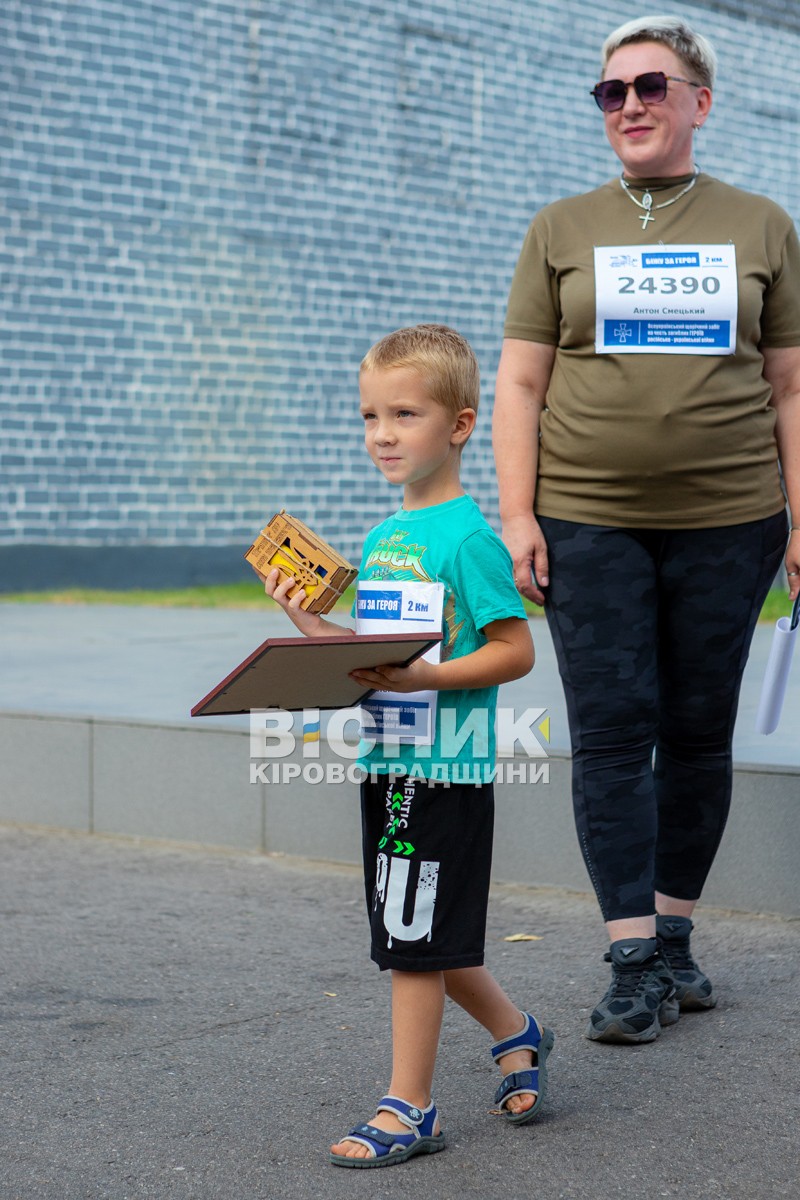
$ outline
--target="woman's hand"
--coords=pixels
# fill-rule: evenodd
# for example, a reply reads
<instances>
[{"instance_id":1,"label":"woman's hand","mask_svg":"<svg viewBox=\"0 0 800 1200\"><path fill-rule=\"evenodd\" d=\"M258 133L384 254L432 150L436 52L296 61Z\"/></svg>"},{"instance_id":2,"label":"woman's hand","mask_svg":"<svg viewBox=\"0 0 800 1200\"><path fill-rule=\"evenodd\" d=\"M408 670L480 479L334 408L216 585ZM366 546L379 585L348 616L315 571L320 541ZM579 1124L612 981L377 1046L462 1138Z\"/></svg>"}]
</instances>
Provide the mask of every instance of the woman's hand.
<instances>
[{"instance_id":1,"label":"woman's hand","mask_svg":"<svg viewBox=\"0 0 800 1200\"><path fill-rule=\"evenodd\" d=\"M544 605L545 599L543 591L549 584L549 571L547 547L541 528L532 513L506 520L503 524L502 537L513 559L515 583L519 592L538 605Z\"/></svg>"},{"instance_id":2,"label":"woman's hand","mask_svg":"<svg viewBox=\"0 0 800 1200\"><path fill-rule=\"evenodd\" d=\"M777 442L780 462L792 525L800 525L800 346L763 349L764 375L772 389L770 404L776 411L775 435ZM800 589L800 531L792 529L785 558L791 601L795 601Z\"/></svg>"},{"instance_id":3,"label":"woman's hand","mask_svg":"<svg viewBox=\"0 0 800 1200\"><path fill-rule=\"evenodd\" d=\"M800 530L795 529L791 531L785 559L789 590L789 599L792 604L800 592Z\"/></svg>"},{"instance_id":4,"label":"woman's hand","mask_svg":"<svg viewBox=\"0 0 800 1200\"><path fill-rule=\"evenodd\" d=\"M521 594L539 605L545 604L543 590L549 584L547 550L543 534L533 514L537 478L540 416L545 406L556 350L553 345L506 338L503 344L496 385L493 424L493 438L504 541L512 554L516 585Z\"/></svg>"}]
</instances>

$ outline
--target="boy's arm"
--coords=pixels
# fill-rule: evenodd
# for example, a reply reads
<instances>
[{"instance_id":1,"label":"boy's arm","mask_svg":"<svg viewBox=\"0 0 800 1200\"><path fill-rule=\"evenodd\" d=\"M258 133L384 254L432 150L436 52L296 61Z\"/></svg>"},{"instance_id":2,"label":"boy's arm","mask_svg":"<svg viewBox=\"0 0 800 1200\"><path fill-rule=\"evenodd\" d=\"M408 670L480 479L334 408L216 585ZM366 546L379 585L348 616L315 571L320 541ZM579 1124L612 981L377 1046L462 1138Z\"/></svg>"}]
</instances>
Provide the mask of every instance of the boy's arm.
<instances>
[{"instance_id":1,"label":"boy's arm","mask_svg":"<svg viewBox=\"0 0 800 1200\"><path fill-rule=\"evenodd\" d=\"M388 665L371 669L351 672L351 677L364 686L401 693L428 690L464 690L494 686L526 675L533 666L535 655L528 623L524 618L512 617L488 623L483 631L488 640L486 644L470 654L436 664L421 658L406 667Z\"/></svg>"},{"instance_id":2,"label":"boy's arm","mask_svg":"<svg viewBox=\"0 0 800 1200\"><path fill-rule=\"evenodd\" d=\"M265 579L265 592L274 599L304 636L315 637L355 635L354 631L327 620L318 614L311 613L299 608L306 594L302 587L290 600L288 593L297 582L290 576L279 583L280 572L274 568Z\"/></svg>"}]
</instances>

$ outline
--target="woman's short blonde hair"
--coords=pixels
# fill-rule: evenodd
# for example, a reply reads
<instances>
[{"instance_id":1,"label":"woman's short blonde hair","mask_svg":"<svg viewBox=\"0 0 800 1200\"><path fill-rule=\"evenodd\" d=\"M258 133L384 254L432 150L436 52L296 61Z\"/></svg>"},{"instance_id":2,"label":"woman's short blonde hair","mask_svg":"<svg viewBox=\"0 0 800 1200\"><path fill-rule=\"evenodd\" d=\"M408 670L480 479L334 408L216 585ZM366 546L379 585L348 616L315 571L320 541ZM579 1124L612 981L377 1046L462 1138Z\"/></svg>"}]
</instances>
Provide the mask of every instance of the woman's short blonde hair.
<instances>
[{"instance_id":1,"label":"woman's short blonde hair","mask_svg":"<svg viewBox=\"0 0 800 1200\"><path fill-rule=\"evenodd\" d=\"M676 54L693 80L709 88L713 88L717 70L717 55L709 40L697 33L680 17L668 15L637 18L623 24L607 37L602 47L602 69L604 74L609 59L613 53L623 45L644 42L654 42L664 44Z\"/></svg>"},{"instance_id":2,"label":"woman's short blonde hair","mask_svg":"<svg viewBox=\"0 0 800 1200\"><path fill-rule=\"evenodd\" d=\"M370 348L361 363L360 372L378 369L408 368L417 372L424 384L431 399L455 415L465 408L478 409L480 386L479 366L475 354L466 339L450 327L434 324L422 324L400 329L385 336Z\"/></svg>"}]
</instances>

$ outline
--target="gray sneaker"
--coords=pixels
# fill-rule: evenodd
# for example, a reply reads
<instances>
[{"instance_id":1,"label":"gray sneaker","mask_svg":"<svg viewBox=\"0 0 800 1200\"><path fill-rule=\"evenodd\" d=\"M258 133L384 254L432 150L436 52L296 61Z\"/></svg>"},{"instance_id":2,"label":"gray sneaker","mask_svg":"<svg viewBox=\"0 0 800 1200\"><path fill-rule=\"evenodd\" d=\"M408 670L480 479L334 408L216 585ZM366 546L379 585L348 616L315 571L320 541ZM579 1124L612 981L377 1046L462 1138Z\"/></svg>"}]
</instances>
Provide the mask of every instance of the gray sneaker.
<instances>
[{"instance_id":1,"label":"gray sneaker","mask_svg":"<svg viewBox=\"0 0 800 1200\"><path fill-rule=\"evenodd\" d=\"M591 1040L621 1043L643 1043L655 1040L661 1032L662 1025L674 1024L680 1016L678 1002L674 998L675 986L669 969L660 955L656 938L631 938L614 941L604 959L611 963L613 972L611 985L601 1001L591 1014L586 1036Z\"/></svg>"},{"instance_id":2,"label":"gray sneaker","mask_svg":"<svg viewBox=\"0 0 800 1200\"><path fill-rule=\"evenodd\" d=\"M700 1010L713 1008L716 1004L712 983L692 957L690 947L690 935L693 928L692 920L685 917L658 915L656 921L656 928L660 951L670 970L676 987L675 995L682 1010Z\"/></svg>"}]
</instances>

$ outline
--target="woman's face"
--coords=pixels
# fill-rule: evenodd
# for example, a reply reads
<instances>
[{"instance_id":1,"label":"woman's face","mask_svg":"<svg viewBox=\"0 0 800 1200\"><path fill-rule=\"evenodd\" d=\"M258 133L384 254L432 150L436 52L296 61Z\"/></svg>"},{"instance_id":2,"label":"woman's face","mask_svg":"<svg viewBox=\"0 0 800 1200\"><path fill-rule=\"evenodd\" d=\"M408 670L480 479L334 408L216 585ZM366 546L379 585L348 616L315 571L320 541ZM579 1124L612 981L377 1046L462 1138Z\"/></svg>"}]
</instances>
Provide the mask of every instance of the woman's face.
<instances>
[{"instance_id":1,"label":"woman's face","mask_svg":"<svg viewBox=\"0 0 800 1200\"><path fill-rule=\"evenodd\" d=\"M693 124L704 122L711 106L711 89L668 81L666 99L661 103L646 105L638 97L633 87L629 87L623 108L604 114L606 135L613 149L621 161L627 176L631 178L666 177L688 174L693 170L692 142ZM623 45L610 56L603 79L620 79L629 84L640 74L655 71L687 80L691 76L682 62L668 47L657 43L647 42Z\"/></svg>"}]
</instances>

